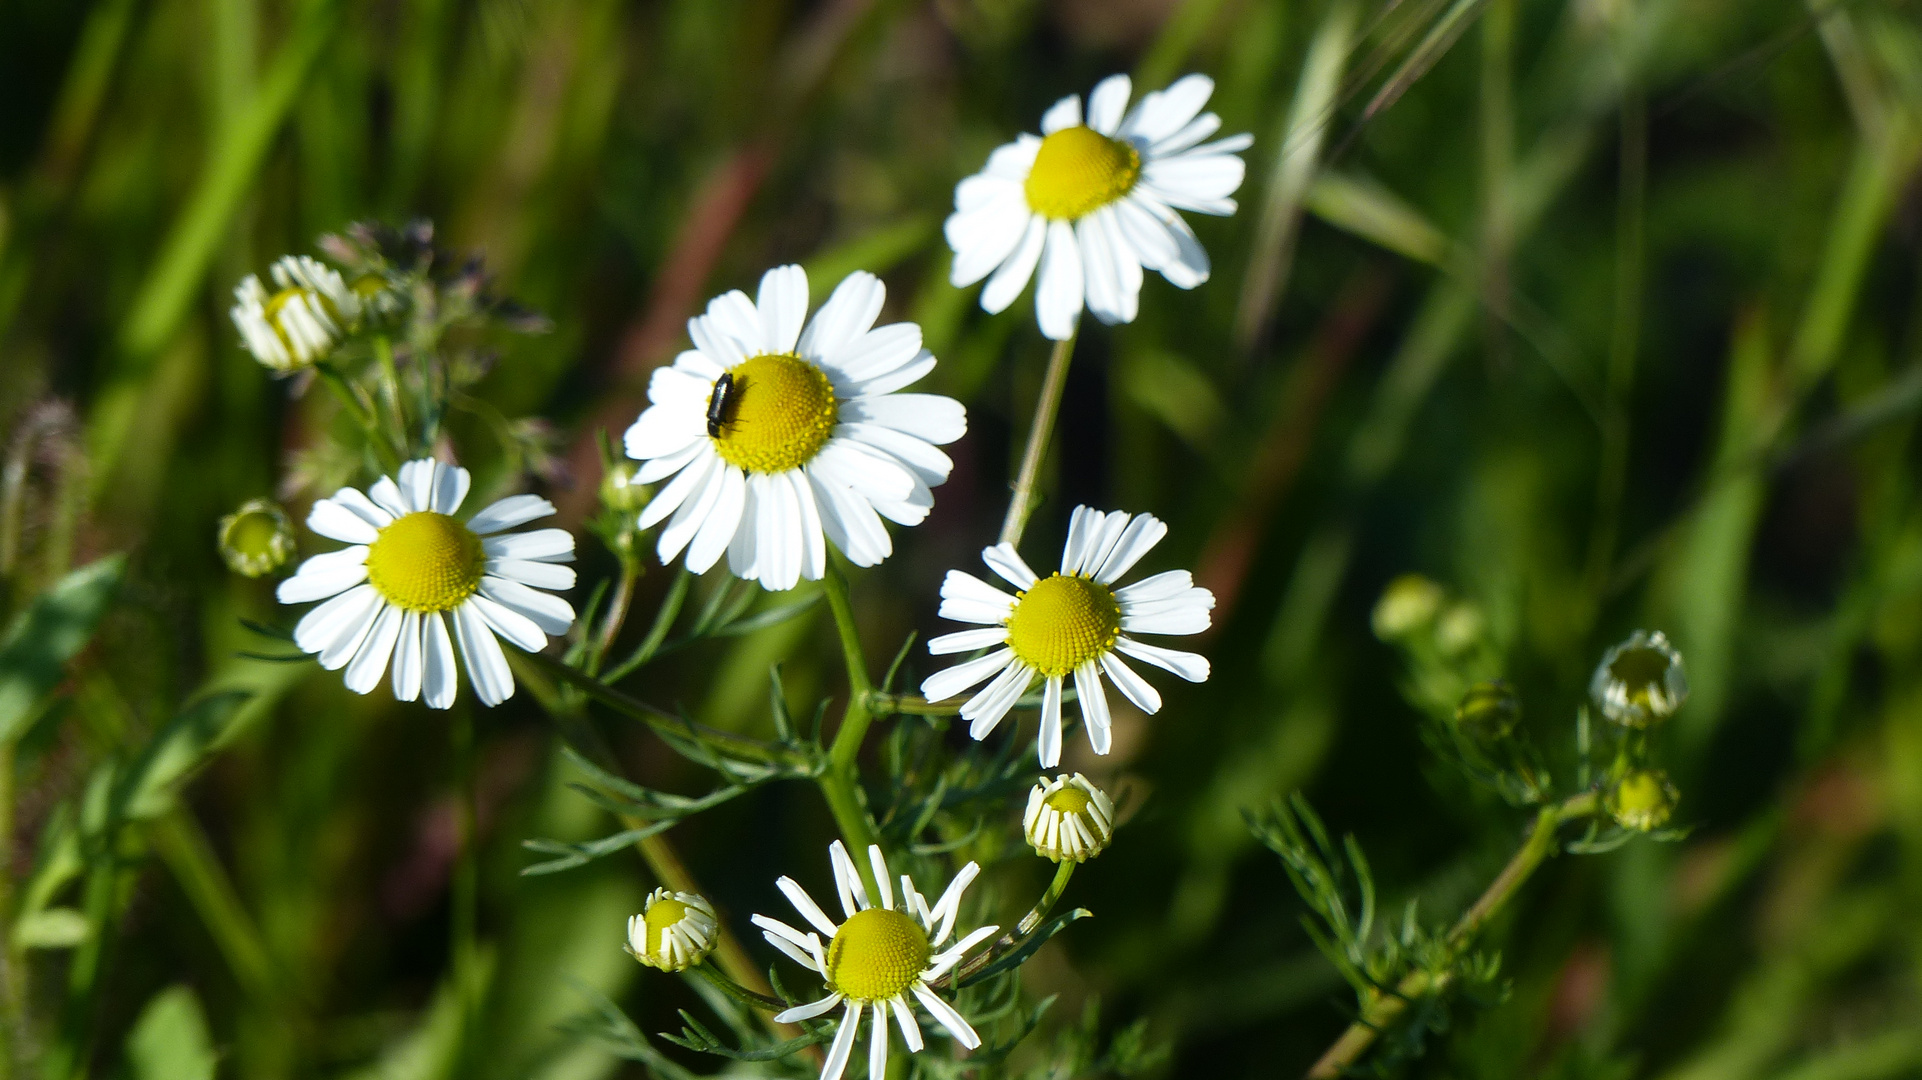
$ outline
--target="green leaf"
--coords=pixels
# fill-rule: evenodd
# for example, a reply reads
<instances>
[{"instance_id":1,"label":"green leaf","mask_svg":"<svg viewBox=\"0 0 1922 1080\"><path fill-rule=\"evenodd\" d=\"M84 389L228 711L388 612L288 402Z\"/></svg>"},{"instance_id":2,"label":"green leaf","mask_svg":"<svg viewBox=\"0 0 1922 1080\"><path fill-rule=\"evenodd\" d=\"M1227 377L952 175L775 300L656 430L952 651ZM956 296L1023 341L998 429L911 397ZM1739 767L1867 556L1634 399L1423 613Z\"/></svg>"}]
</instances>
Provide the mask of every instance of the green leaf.
<instances>
[{"instance_id":1,"label":"green leaf","mask_svg":"<svg viewBox=\"0 0 1922 1080\"><path fill-rule=\"evenodd\" d=\"M137 1080L213 1080L218 1059L212 1043L203 1009L193 991L185 985L175 985L154 996L145 1008L127 1038L125 1053L131 1075Z\"/></svg>"},{"instance_id":2,"label":"green leaf","mask_svg":"<svg viewBox=\"0 0 1922 1080\"><path fill-rule=\"evenodd\" d=\"M1093 915L1087 908L1076 908L1051 919L1019 943L1009 952L956 985L962 987L971 986L1017 967L1024 963L1048 940L1071 923Z\"/></svg>"},{"instance_id":3,"label":"green leaf","mask_svg":"<svg viewBox=\"0 0 1922 1080\"><path fill-rule=\"evenodd\" d=\"M39 597L16 619L0 646L0 743L16 739L37 711L42 700L61 682L66 664L84 648L94 634L125 574L125 556L106 557L72 572Z\"/></svg>"}]
</instances>

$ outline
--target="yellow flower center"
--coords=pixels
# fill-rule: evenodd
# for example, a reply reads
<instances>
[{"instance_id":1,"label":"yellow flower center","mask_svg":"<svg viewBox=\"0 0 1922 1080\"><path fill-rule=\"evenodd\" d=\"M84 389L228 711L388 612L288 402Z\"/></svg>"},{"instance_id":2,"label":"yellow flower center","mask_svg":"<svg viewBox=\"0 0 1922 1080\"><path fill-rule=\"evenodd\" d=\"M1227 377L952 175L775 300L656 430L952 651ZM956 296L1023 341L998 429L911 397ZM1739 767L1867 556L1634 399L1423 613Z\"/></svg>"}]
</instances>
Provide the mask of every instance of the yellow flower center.
<instances>
[{"instance_id":1,"label":"yellow flower center","mask_svg":"<svg viewBox=\"0 0 1922 1080\"><path fill-rule=\"evenodd\" d=\"M670 897L663 897L648 906L644 915L645 933L645 952L651 956L660 956L663 933L681 920L690 908L686 903Z\"/></svg>"},{"instance_id":2,"label":"yellow flower center","mask_svg":"<svg viewBox=\"0 0 1922 1080\"><path fill-rule=\"evenodd\" d=\"M1025 182L1026 198L1032 210L1045 218L1075 220L1126 195L1134 187L1141 170L1140 153L1129 143L1111 139L1083 125L1060 130L1044 138Z\"/></svg>"},{"instance_id":3,"label":"yellow flower center","mask_svg":"<svg viewBox=\"0 0 1922 1080\"><path fill-rule=\"evenodd\" d=\"M366 563L370 583L389 603L406 610L425 613L452 610L477 591L483 574L485 559L481 539L458 520L437 512L424 511L406 514L382 529L370 547Z\"/></svg>"},{"instance_id":4,"label":"yellow flower center","mask_svg":"<svg viewBox=\"0 0 1922 1080\"><path fill-rule=\"evenodd\" d=\"M927 967L932 952L927 934L903 913L873 907L850 916L833 937L827 953L827 980L830 988L857 1002L872 1002L893 999L906 991Z\"/></svg>"},{"instance_id":5,"label":"yellow flower center","mask_svg":"<svg viewBox=\"0 0 1922 1080\"><path fill-rule=\"evenodd\" d=\"M1045 800L1047 806L1063 814L1080 814L1087 810L1092 800L1084 790L1074 785L1066 785L1048 795Z\"/></svg>"},{"instance_id":6,"label":"yellow flower center","mask_svg":"<svg viewBox=\"0 0 1922 1080\"><path fill-rule=\"evenodd\" d=\"M1017 657L1044 675L1054 677L1066 675L1084 663L1110 651L1120 634L1120 610L1111 590L1089 578L1056 574L1022 593L1006 624L1008 631L1008 644Z\"/></svg>"},{"instance_id":7,"label":"yellow flower center","mask_svg":"<svg viewBox=\"0 0 1922 1080\"><path fill-rule=\"evenodd\" d=\"M719 417L720 435L712 441L723 460L753 473L781 473L807 464L829 439L838 421L838 408L831 384L822 369L792 354L765 354L749 358L729 371L732 377Z\"/></svg>"},{"instance_id":8,"label":"yellow flower center","mask_svg":"<svg viewBox=\"0 0 1922 1080\"><path fill-rule=\"evenodd\" d=\"M255 559L267 559L275 557L282 546L280 520L269 512L251 511L237 515L229 526L225 539L229 546L240 555Z\"/></svg>"}]
</instances>

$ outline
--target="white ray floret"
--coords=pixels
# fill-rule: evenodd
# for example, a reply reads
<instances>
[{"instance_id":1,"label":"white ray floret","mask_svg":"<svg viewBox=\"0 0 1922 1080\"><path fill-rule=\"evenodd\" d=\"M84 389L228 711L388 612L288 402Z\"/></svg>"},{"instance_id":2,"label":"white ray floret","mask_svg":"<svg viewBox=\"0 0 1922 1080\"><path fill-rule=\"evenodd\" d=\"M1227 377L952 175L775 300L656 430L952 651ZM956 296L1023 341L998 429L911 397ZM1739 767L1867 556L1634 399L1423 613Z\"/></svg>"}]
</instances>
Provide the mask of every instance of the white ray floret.
<instances>
[{"instance_id":1,"label":"white ray floret","mask_svg":"<svg viewBox=\"0 0 1922 1080\"><path fill-rule=\"evenodd\" d=\"M868 853L879 896L873 904L856 866L838 839L829 850L844 920L837 925L794 879L783 877L776 884L812 929L805 932L777 919L757 914L752 918L770 944L826 980L826 996L776 1015L776 1022L797 1022L842 1008L841 1023L820 1074L821 1080L839 1080L847 1067L863 1016L870 1018L869 1077L886 1076L889 1018L895 1022L910 1053L923 1049L922 1031L913 1011L917 1001L963 1048L974 1049L982 1042L968 1021L929 986L957 965L971 949L998 932L999 926L982 926L943 949L953 932L963 894L980 869L970 861L931 907L907 874L901 875L898 907L893 881L880 847L870 846Z\"/></svg>"},{"instance_id":2,"label":"white ray floret","mask_svg":"<svg viewBox=\"0 0 1922 1080\"><path fill-rule=\"evenodd\" d=\"M285 256L269 270L277 291L270 294L255 275L248 275L235 289L235 303L229 313L247 348L262 365L281 373L293 372L326 357L360 321L363 307L361 298L334 269L308 256Z\"/></svg>"},{"instance_id":3,"label":"white ray floret","mask_svg":"<svg viewBox=\"0 0 1922 1080\"><path fill-rule=\"evenodd\" d=\"M990 313L1008 308L1038 271L1035 308L1042 333L1059 341L1071 336L1084 306L1105 323L1127 323L1135 319L1144 269L1156 271L1179 288L1192 289L1209 278L1210 260L1179 211L1230 216L1246 169L1238 154L1253 143L1248 134L1204 142L1221 127L1217 115L1202 111L1213 91L1212 79L1189 74L1165 89L1148 93L1130 110L1131 80L1115 74L1094 87L1085 110L1078 94L1063 98L1042 116L1040 138L1027 133L993 151L982 171L957 185L954 212L946 221L946 236L955 253L951 280L959 288L987 279L979 302Z\"/></svg>"},{"instance_id":4,"label":"white ray floret","mask_svg":"<svg viewBox=\"0 0 1922 1080\"><path fill-rule=\"evenodd\" d=\"M349 487L315 503L306 523L314 532L352 546L309 558L276 591L282 604L325 601L302 617L294 630L295 643L329 670L345 669L345 684L362 695L377 686L392 660L392 687L398 700L424 699L431 708L449 709L457 696L456 648L478 698L490 707L512 696L515 684L497 636L533 653L572 626L575 613L567 601L547 591L572 589L574 548L573 536L558 528L505 531L556 512L553 504L535 495L515 495L491 504L465 522L455 518L472 482L466 469L424 458L401 465L397 479L383 477L365 492Z\"/></svg>"},{"instance_id":5,"label":"white ray floret","mask_svg":"<svg viewBox=\"0 0 1922 1080\"><path fill-rule=\"evenodd\" d=\"M1211 667L1202 655L1150 645L1131 635L1193 635L1208 629L1215 598L1209 590L1194 585L1188 570L1167 571L1117 589L1114 584L1166 535L1166 526L1154 516L1099 512L1080 505L1073 512L1059 573L1041 580L1008 544L983 550L983 560L999 576L1017 589L1015 596L960 570L949 571L942 588L941 617L986 626L933 638L927 647L935 655L990 650L985 654L936 673L922 682L922 694L930 701L946 700L986 682L960 709L974 739L986 738L1039 677L1044 682L1038 753L1043 768L1056 767L1061 754L1064 683L1071 676L1094 752L1108 754L1113 740L1104 677L1141 711L1152 714L1161 709L1161 695L1123 659L1123 655L1165 669L1190 682L1206 681Z\"/></svg>"},{"instance_id":6,"label":"white ray floret","mask_svg":"<svg viewBox=\"0 0 1922 1080\"><path fill-rule=\"evenodd\" d=\"M682 971L703 961L718 942L718 919L712 905L698 894L658 888L647 899L642 913L631 916L628 922L626 950L642 963L666 971Z\"/></svg>"},{"instance_id":7,"label":"white ray floret","mask_svg":"<svg viewBox=\"0 0 1922 1080\"><path fill-rule=\"evenodd\" d=\"M934 504L931 489L945 482L954 463L937 447L958 440L967 430L962 404L943 396L900 392L927 375L937 363L912 322L874 327L885 297L885 286L871 274L858 271L845 279L808 322L809 282L801 267L789 265L766 272L754 301L738 290L716 298L688 326L694 347L652 375L649 406L624 435L625 451L641 464L635 483L666 482L638 518L643 529L665 522L656 547L664 565L682 556L693 572L707 571L725 552L731 573L777 591L823 577L830 542L858 566L876 565L893 552L883 518L904 525L919 525Z\"/></svg>"}]
</instances>

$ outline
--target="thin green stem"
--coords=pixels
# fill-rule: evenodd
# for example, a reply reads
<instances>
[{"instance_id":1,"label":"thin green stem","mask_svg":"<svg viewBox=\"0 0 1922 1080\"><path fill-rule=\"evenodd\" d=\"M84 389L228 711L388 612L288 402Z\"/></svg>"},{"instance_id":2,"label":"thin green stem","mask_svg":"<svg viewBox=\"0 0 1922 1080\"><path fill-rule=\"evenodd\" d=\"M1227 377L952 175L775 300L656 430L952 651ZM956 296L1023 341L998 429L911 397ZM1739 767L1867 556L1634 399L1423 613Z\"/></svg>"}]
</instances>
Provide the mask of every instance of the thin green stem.
<instances>
[{"instance_id":1,"label":"thin green stem","mask_svg":"<svg viewBox=\"0 0 1922 1080\"><path fill-rule=\"evenodd\" d=\"M651 660L659 651L685 603L694 575L683 566L677 568L676 575L645 638L629 657L605 675L603 681L610 684L618 682Z\"/></svg>"},{"instance_id":2,"label":"thin green stem","mask_svg":"<svg viewBox=\"0 0 1922 1080\"><path fill-rule=\"evenodd\" d=\"M1449 956L1437 968L1415 971L1404 977L1391 992L1378 992L1364 1005L1361 1014L1307 1071L1308 1080L1334 1080L1348 1072L1384 1031L1398 1022L1414 1002L1445 989L1452 979L1451 966L1466 950L1483 927L1512 900L1518 891L1547 858L1558 850L1557 832L1562 824L1592 816L1600 810L1600 798L1591 791L1541 809L1527 839L1487 889L1450 929L1445 941Z\"/></svg>"},{"instance_id":3,"label":"thin green stem","mask_svg":"<svg viewBox=\"0 0 1922 1080\"><path fill-rule=\"evenodd\" d=\"M870 709L878 715L958 716L963 703L960 698L947 702L930 702L918 695L894 694L877 691L870 692L868 699Z\"/></svg>"},{"instance_id":4,"label":"thin green stem","mask_svg":"<svg viewBox=\"0 0 1922 1080\"><path fill-rule=\"evenodd\" d=\"M526 678L531 670L547 677L542 681L555 680L581 690L589 697L631 718L646 724L666 739L697 739L730 756L758 762L805 768L812 764L811 759L792 749L692 722L676 714L638 700L548 655L511 650L508 654L520 677Z\"/></svg>"},{"instance_id":5,"label":"thin green stem","mask_svg":"<svg viewBox=\"0 0 1922 1080\"><path fill-rule=\"evenodd\" d=\"M382 467L391 473L398 470L399 458L382 428L375 408L348 379L330 364L322 362L315 365L315 369L320 378L361 429L375 453Z\"/></svg>"},{"instance_id":6,"label":"thin green stem","mask_svg":"<svg viewBox=\"0 0 1922 1080\"><path fill-rule=\"evenodd\" d=\"M849 698L840 726L830 748L828 765L817 780L870 895L879 895L865 849L878 840L859 792L858 756L873 716L869 703L873 689L853 617L847 583L838 566L830 565L822 582L838 632L849 679Z\"/></svg>"},{"instance_id":7,"label":"thin green stem","mask_svg":"<svg viewBox=\"0 0 1922 1080\"><path fill-rule=\"evenodd\" d=\"M978 953L956 969L944 979L945 985L953 986L962 984L1020 943L1039 928L1055 904L1063 894L1079 863L1071 860L1062 860L1058 865L1050 884L1029 911L1025 913L1013 928L1000 936L987 948Z\"/></svg>"},{"instance_id":8,"label":"thin green stem","mask_svg":"<svg viewBox=\"0 0 1922 1080\"><path fill-rule=\"evenodd\" d=\"M998 542L1018 546L1032 507L1040 470L1060 405L1077 334L1055 343L1046 370L1026 446Z\"/></svg>"},{"instance_id":9,"label":"thin green stem","mask_svg":"<svg viewBox=\"0 0 1922 1080\"><path fill-rule=\"evenodd\" d=\"M381 397L387 409L389 422L394 426L390 435L394 445L411 458L419 449L410 436L405 412L402 405L400 380L391 340L383 333L373 335L372 345L377 364Z\"/></svg>"},{"instance_id":10,"label":"thin green stem","mask_svg":"<svg viewBox=\"0 0 1922 1080\"><path fill-rule=\"evenodd\" d=\"M598 676L601 665L622 629L629 612L642 569L639 558L630 553L619 555L619 574L612 598L595 639L594 646L586 658L586 673Z\"/></svg>"}]
</instances>

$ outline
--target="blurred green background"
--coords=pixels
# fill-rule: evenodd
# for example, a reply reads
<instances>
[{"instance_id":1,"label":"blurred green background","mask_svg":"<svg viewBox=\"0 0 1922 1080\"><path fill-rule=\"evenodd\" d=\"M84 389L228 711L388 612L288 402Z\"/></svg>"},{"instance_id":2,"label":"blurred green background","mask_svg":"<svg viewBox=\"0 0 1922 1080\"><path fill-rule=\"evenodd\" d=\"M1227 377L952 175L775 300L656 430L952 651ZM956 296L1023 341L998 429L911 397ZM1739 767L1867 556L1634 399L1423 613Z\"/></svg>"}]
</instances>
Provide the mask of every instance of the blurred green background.
<instances>
[{"instance_id":1,"label":"blurred green background","mask_svg":"<svg viewBox=\"0 0 1922 1080\"><path fill-rule=\"evenodd\" d=\"M586 1008L570 979L603 989L652 1033L693 997L620 953L621 923L652 884L636 860L523 879L526 837L603 835L526 694L477 717L486 1021L464 1048L446 973L456 776L444 718L297 666L257 663L240 618L290 626L270 587L228 574L213 544L214 522L247 497L279 494L303 514L329 433L239 347L225 313L234 282L355 219L432 217L443 244L484 255L499 290L547 313L554 332L510 343L479 391L513 433L478 412L455 421L455 443L484 490L533 474L578 525L599 481L593 430L625 427L696 305L784 260L808 265L818 299L848 270L873 269L943 362L926 387L967 401L971 425L932 517L852 587L877 649L934 629L938 578L991 542L1046 353L1027 301L994 318L950 286L939 228L957 182L1058 98L1125 70L1143 92L1192 69L1213 75L1226 130L1256 133L1237 216L1196 221L1215 278L1191 294L1150 277L1136 325L1084 328L1028 560L1047 565L1076 501L1156 513L1172 525L1149 570L1188 566L1218 594L1210 683L1172 690L1160 716L1119 718L1115 755L1065 762L1129 792L1129 823L1068 896L1093 910L1025 969L1059 1026L1098 997L1104 1026L1145 1018L1173 1076L1294 1076L1341 1030L1353 1001L1297 925L1302 908L1239 815L1297 787L1367 847L1384 894L1445 922L1474 896L1519 840L1522 818L1432 767L1367 614L1385 581L1414 570L1447 584L1498 642L1536 738L1564 762L1590 667L1634 627L1665 630L1687 656L1695 695L1665 736L1689 840L1553 860L1493 932L1514 987L1502 1005L1468 1010L1412 1071L1432 1076L1848 1080L1922 1075L1922 517L1914 433L1922 372L1922 10L1909 0L510 0L7 0L0 4L0 408L9 535L0 552L8 619L72 567L126 552L128 573L92 644L26 705L10 770L10 881L25 884L102 763L136 757L197 690L244 686L257 696L194 744L205 768L156 796L136 832L55 906L116 913L98 934L54 916L14 927L6 960L30 1004L18 1048L77 1047L76 1068L127 1077L594 1077L645 1074L555 1026ZM800 705L842 690L825 611L681 654L634 685L717 726L764 731L771 661ZM681 850L727 912L775 911L778 873L816 874L831 825L811 790L777 786L675 830ZM631 730L618 746L631 774L662 788L698 791L690 768ZM73 971L98 968L99 993L75 1002ZM612 562L583 540L588 581ZM648 613L669 575L642 583Z\"/></svg>"}]
</instances>

